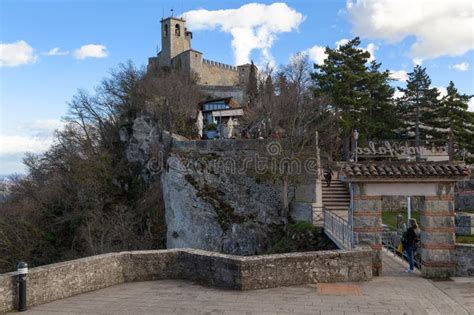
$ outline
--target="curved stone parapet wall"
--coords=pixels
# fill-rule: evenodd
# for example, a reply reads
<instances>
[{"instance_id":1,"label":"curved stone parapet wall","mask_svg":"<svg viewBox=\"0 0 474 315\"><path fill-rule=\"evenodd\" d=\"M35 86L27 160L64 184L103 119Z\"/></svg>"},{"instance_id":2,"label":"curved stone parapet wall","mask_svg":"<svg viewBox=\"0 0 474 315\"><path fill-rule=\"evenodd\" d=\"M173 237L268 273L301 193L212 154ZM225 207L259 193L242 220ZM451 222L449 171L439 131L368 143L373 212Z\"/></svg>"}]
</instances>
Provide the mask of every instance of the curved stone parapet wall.
<instances>
[{"instance_id":1,"label":"curved stone parapet wall","mask_svg":"<svg viewBox=\"0 0 474 315\"><path fill-rule=\"evenodd\" d=\"M220 254L201 250L185 249L123 252L106 254L53 264L30 269L27 278L27 293L29 306L41 304L87 292L126 282L171 279L181 279L190 280L205 285L240 290L247 290L324 282L365 281L372 279L372 261L370 248L360 248L352 250L341 250L267 255L246 257ZM15 272L0 275L0 313L15 309L17 304L17 277Z\"/></svg>"}]
</instances>

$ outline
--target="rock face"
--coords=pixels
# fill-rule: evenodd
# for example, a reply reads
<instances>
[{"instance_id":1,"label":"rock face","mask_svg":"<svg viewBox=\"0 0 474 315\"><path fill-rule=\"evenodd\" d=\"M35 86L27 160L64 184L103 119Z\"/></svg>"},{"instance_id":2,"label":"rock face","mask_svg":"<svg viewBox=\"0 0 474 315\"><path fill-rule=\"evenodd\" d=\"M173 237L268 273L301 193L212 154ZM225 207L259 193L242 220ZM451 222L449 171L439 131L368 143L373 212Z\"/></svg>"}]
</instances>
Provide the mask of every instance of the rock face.
<instances>
[{"instance_id":1,"label":"rock face","mask_svg":"<svg viewBox=\"0 0 474 315\"><path fill-rule=\"evenodd\" d=\"M265 158L269 158L265 141L251 140L188 141L176 135L172 135L171 150L164 158L159 152L163 149L158 141L159 129L155 121L147 115L138 116L129 126L120 130L120 138L126 149L125 153L129 162L135 162L142 170L141 174L144 181L148 184L161 179L165 208L167 248L193 248L240 255L253 255L265 252L283 235L283 228L287 219L286 213L282 213L282 176L256 166ZM297 219L311 219L310 209L293 209L289 215ZM304 185L300 179L291 178L289 185L289 201L294 200L296 183ZM164 133L163 138L169 140L169 135ZM273 162L272 155L265 163ZM263 159L256 162L256 157Z\"/></svg>"},{"instance_id":2,"label":"rock face","mask_svg":"<svg viewBox=\"0 0 474 315\"><path fill-rule=\"evenodd\" d=\"M247 255L257 254L267 250L270 243L280 236L285 217L281 212L282 206L281 196L282 184L270 177L255 175L250 171L243 174L238 174L231 172L217 171L210 165L224 156L215 153L193 155L189 153L179 152L172 152L168 159L169 168L162 176L162 183L165 202L167 231L167 248L183 248L188 247L207 250L217 251L230 254ZM224 152L226 159L232 158L238 161L242 160L243 156L235 152L230 153Z\"/></svg>"},{"instance_id":3,"label":"rock face","mask_svg":"<svg viewBox=\"0 0 474 315\"><path fill-rule=\"evenodd\" d=\"M156 142L157 134L156 126L152 120L143 115L138 117L134 120L131 128L131 132L129 133L123 128L120 132L120 139L128 144L126 152L127 159L132 162L138 162L142 165L145 165L149 157L152 144Z\"/></svg>"}]
</instances>

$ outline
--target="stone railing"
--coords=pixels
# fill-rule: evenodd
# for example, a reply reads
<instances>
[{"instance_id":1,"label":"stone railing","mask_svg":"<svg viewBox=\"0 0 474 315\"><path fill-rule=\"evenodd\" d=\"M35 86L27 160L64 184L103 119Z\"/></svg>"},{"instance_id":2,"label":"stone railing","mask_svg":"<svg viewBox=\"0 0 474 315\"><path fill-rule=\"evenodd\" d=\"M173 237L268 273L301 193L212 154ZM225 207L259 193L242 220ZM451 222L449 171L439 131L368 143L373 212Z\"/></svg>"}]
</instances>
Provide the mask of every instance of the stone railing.
<instances>
[{"instance_id":1,"label":"stone railing","mask_svg":"<svg viewBox=\"0 0 474 315\"><path fill-rule=\"evenodd\" d=\"M206 64L217 67L224 69L233 70L233 71L237 71L237 67L230 65L226 64L211 60L202 58L202 62L205 64Z\"/></svg>"},{"instance_id":2,"label":"stone railing","mask_svg":"<svg viewBox=\"0 0 474 315\"><path fill-rule=\"evenodd\" d=\"M181 249L111 253L37 267L30 269L27 278L27 287L28 305L36 305L126 282L168 279L182 279L189 280L205 285L241 290L247 290L323 282L364 281L372 279L372 261L370 248L360 248L353 250L340 250L253 256L236 256L191 249ZM18 286L16 272L12 272L0 275L0 314L14 309L17 304Z\"/></svg>"},{"instance_id":3,"label":"stone railing","mask_svg":"<svg viewBox=\"0 0 474 315\"><path fill-rule=\"evenodd\" d=\"M190 152L197 152L202 153L230 151L265 151L267 145L272 140L264 139L222 139L213 141L203 140L177 141L172 142L172 148L179 151Z\"/></svg>"},{"instance_id":4,"label":"stone railing","mask_svg":"<svg viewBox=\"0 0 474 315\"><path fill-rule=\"evenodd\" d=\"M474 277L474 244L461 244L457 243L455 247L456 251L455 250L456 260L456 276L469 277Z\"/></svg>"}]
</instances>

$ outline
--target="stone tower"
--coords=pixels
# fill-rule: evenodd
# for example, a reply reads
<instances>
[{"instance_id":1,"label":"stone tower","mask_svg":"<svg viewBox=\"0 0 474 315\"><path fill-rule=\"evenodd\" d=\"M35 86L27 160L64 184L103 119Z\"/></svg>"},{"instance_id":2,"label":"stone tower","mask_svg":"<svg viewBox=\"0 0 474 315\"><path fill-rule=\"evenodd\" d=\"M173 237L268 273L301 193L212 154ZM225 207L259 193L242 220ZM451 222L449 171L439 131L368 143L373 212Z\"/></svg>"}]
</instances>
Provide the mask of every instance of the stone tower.
<instances>
[{"instance_id":1,"label":"stone tower","mask_svg":"<svg viewBox=\"0 0 474 315\"><path fill-rule=\"evenodd\" d=\"M148 71L154 71L162 68L166 68L180 70L186 73L196 75L197 84L199 85L203 93L214 98L223 98L232 97L239 103L243 103L245 96L245 90L249 80L251 65L247 64L236 66L221 63L213 60L205 59L202 52L193 49L191 43L193 34L186 27L186 22L183 18L171 16L161 20L161 51L155 56L148 59ZM216 46L221 43L215 43Z\"/></svg>"},{"instance_id":2,"label":"stone tower","mask_svg":"<svg viewBox=\"0 0 474 315\"><path fill-rule=\"evenodd\" d=\"M191 49L192 32L187 31L185 24L185 20L180 18L174 17L169 17L161 20L161 46L162 48L160 56L160 64L169 66L172 58L185 51Z\"/></svg>"}]
</instances>

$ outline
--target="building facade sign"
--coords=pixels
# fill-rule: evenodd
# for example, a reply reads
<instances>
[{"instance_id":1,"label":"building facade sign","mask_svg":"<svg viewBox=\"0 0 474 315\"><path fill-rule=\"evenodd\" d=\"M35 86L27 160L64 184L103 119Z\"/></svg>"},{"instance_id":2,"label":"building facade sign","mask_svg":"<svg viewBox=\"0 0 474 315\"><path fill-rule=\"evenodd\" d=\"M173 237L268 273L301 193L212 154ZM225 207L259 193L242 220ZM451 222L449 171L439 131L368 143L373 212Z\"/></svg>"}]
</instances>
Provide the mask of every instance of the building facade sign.
<instances>
[{"instance_id":1,"label":"building facade sign","mask_svg":"<svg viewBox=\"0 0 474 315\"><path fill-rule=\"evenodd\" d=\"M388 140L379 142L369 141L366 146L358 146L356 150L359 157L388 157L402 159L410 158L417 155L428 160L434 161L447 160L448 158L448 153L447 146L434 143L427 143L424 140L422 145L418 146L412 145L407 141L390 141Z\"/></svg>"}]
</instances>

